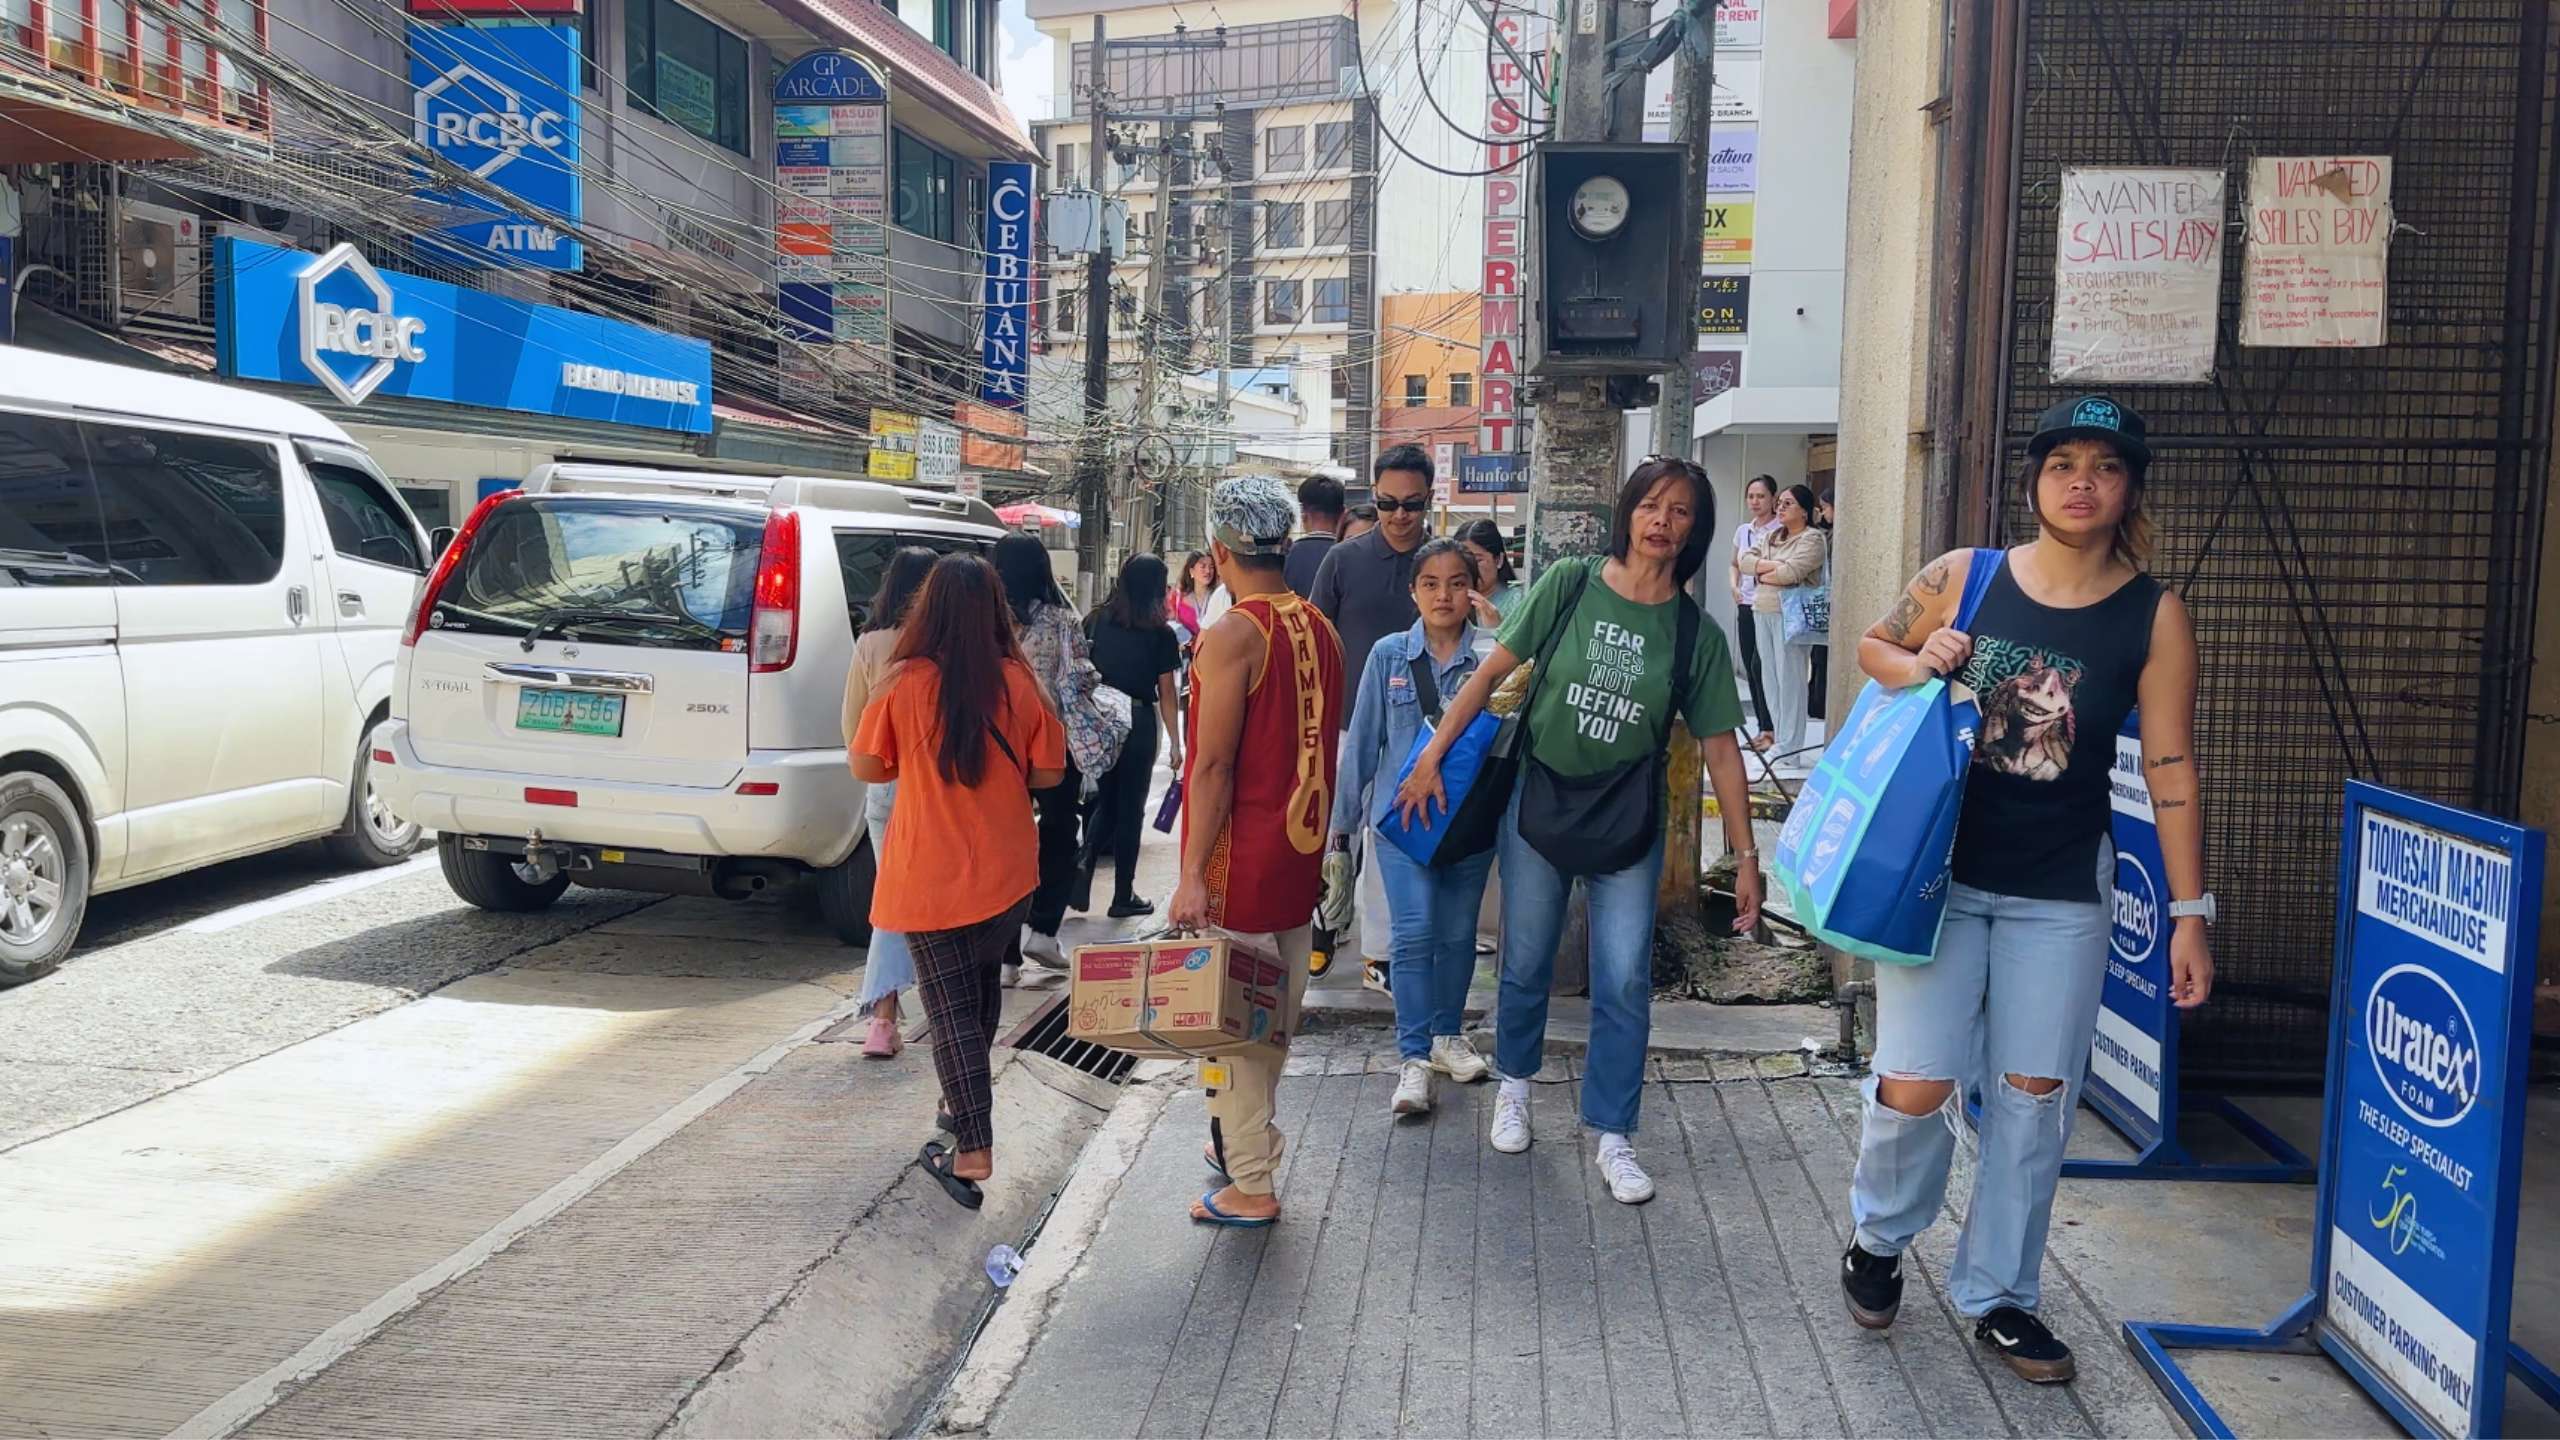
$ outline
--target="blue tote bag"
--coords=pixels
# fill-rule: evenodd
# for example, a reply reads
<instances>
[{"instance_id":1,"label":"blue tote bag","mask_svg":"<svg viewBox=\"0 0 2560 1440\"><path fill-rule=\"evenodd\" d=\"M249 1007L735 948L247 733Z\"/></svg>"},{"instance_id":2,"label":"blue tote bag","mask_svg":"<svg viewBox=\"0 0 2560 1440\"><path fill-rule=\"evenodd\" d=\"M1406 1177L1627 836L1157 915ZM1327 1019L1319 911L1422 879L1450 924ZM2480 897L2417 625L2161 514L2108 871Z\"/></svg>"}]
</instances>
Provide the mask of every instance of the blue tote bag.
<instances>
[{"instance_id":1,"label":"blue tote bag","mask_svg":"<svg viewBox=\"0 0 2560 1440\"><path fill-rule=\"evenodd\" d=\"M1951 855L1980 715L1971 688L1936 677L1900 691L1869 681L1793 807L1778 842L1775 868L1798 920L1819 939L1846 952L1883 963L1914 965L1933 959L1946 902ZM2002 550L1974 550L1954 628L1969 633L1981 600L2006 559Z\"/></svg>"}]
</instances>

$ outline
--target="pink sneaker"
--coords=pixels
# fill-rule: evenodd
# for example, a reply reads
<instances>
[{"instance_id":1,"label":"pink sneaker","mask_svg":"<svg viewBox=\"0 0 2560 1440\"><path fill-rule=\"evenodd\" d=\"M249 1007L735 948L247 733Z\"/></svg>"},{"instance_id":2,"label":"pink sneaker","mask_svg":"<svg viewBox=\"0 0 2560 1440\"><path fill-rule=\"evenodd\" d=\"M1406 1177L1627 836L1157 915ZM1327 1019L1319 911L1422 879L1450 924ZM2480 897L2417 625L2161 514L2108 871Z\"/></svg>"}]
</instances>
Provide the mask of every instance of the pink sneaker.
<instances>
[{"instance_id":1,"label":"pink sneaker","mask_svg":"<svg viewBox=\"0 0 2560 1440\"><path fill-rule=\"evenodd\" d=\"M865 1059L893 1059L903 1047L895 1022L875 1015L870 1020L861 1052Z\"/></svg>"}]
</instances>

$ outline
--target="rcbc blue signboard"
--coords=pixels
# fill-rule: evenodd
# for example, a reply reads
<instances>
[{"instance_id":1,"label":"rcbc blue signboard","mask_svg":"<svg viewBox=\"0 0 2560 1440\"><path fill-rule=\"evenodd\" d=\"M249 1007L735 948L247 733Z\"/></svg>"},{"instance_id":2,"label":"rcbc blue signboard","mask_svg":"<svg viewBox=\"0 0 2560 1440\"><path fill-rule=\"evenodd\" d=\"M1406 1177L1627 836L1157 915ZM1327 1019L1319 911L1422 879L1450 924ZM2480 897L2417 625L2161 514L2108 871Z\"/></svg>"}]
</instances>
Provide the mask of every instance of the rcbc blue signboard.
<instances>
[{"instance_id":1,"label":"rcbc blue signboard","mask_svg":"<svg viewBox=\"0 0 2560 1440\"><path fill-rule=\"evenodd\" d=\"M443 158L523 199L530 207L572 222L583 220L580 125L580 38L576 23L438 23L413 19L409 24L414 140ZM575 271L583 268L582 243L548 224L500 211L482 199L458 192L429 189L426 199L489 215L445 227L440 239L421 242L432 258L449 263Z\"/></svg>"},{"instance_id":2,"label":"rcbc blue signboard","mask_svg":"<svg viewBox=\"0 0 2560 1440\"><path fill-rule=\"evenodd\" d=\"M318 256L226 236L216 243L217 366L226 377L320 386L351 407L378 394L699 433L713 429L710 344L586 314L376 269L350 244Z\"/></svg>"},{"instance_id":3,"label":"rcbc blue signboard","mask_svg":"<svg viewBox=\"0 0 2560 1440\"><path fill-rule=\"evenodd\" d=\"M2512 1342L2510 1320L2544 846L2542 833L2354 781L2345 791L2324 1124L2310 1294L2265 1331L2129 1322L2125 1333L2167 1397L2200 1435L2232 1434L2169 1352L2186 1348L2281 1350L2309 1335L2412 1435L2489 1436L2504 1433L2508 1374L2560 1405L2560 1378Z\"/></svg>"}]
</instances>

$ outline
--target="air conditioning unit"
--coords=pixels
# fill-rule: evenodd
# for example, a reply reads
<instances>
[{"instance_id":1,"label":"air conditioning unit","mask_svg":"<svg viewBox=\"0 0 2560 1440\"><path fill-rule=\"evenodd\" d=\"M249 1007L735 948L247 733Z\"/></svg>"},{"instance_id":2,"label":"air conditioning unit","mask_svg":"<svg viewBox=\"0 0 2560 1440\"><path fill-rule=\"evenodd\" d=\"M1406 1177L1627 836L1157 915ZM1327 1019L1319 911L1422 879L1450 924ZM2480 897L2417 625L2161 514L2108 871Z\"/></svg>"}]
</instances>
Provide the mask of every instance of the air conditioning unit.
<instances>
[{"instance_id":1,"label":"air conditioning unit","mask_svg":"<svg viewBox=\"0 0 2560 1440\"><path fill-rule=\"evenodd\" d=\"M209 322L210 312L203 283L210 254L206 244L204 216L164 206L128 201L122 205L117 250L117 315L121 322L143 326L199 331Z\"/></svg>"}]
</instances>

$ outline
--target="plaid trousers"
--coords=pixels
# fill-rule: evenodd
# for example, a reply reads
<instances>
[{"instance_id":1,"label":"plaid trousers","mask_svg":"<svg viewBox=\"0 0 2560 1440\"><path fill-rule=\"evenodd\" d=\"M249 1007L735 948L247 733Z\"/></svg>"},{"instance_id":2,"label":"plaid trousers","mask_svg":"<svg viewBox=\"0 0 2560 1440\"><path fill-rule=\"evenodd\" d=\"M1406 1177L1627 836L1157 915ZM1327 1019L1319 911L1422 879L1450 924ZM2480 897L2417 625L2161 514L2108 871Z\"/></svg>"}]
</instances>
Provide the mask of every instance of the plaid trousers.
<instances>
[{"instance_id":1,"label":"plaid trousers","mask_svg":"<svg viewBox=\"0 0 2560 1440\"><path fill-rule=\"evenodd\" d=\"M1026 895L998 914L980 922L948 930L911 932L906 936L930 1028L933 1058L945 1108L952 1118L957 1151L965 1152L990 1148L993 1140L990 1053L1002 1009L1001 969L1017 940L1030 903Z\"/></svg>"}]
</instances>

